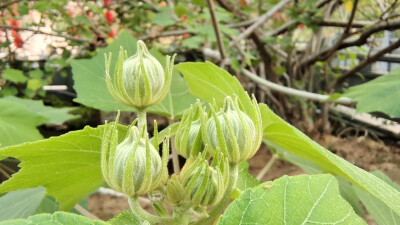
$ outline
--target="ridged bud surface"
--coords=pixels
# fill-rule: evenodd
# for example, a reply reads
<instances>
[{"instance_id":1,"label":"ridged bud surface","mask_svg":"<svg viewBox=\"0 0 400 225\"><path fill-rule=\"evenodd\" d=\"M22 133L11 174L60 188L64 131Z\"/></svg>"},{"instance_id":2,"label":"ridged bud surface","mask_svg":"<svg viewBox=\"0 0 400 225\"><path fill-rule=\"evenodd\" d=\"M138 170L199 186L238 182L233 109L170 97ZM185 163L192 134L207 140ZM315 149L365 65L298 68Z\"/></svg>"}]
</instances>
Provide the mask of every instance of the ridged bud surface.
<instances>
[{"instance_id":1,"label":"ridged bud surface","mask_svg":"<svg viewBox=\"0 0 400 225\"><path fill-rule=\"evenodd\" d=\"M204 111L202 107L200 102L198 102L192 106L186 111L181 120L176 133L175 138L175 148L179 154L187 159L191 156L195 156L204 149L204 145L202 139L202 125L201 120L204 115Z\"/></svg>"},{"instance_id":2,"label":"ridged bud surface","mask_svg":"<svg viewBox=\"0 0 400 225\"><path fill-rule=\"evenodd\" d=\"M260 111L254 99L252 103L252 113L254 119L250 118L247 114L240 110L237 101L233 101L229 96L225 99L223 108L219 111L215 113L216 109L212 107L212 116L208 121L206 127L207 127L206 132L203 134L206 144L207 142L213 151L217 151L218 149L228 157L230 163L238 163L241 161L245 161L252 157L256 152L260 145L262 137L262 128Z\"/></svg>"},{"instance_id":3,"label":"ridged bud surface","mask_svg":"<svg viewBox=\"0 0 400 225\"><path fill-rule=\"evenodd\" d=\"M161 102L169 91L172 75L173 61L174 59L167 56L165 72L158 60L150 54L143 41L137 41L137 53L127 59L127 53L121 48L114 75L114 83L112 83L109 73L111 57L106 55L106 81L108 89L112 96L118 101L126 105L141 109Z\"/></svg>"},{"instance_id":4,"label":"ridged bud surface","mask_svg":"<svg viewBox=\"0 0 400 225\"><path fill-rule=\"evenodd\" d=\"M161 158L157 150L150 142L148 138L144 133L140 134L136 126L131 127L126 138L122 142L118 144L118 131L115 124L106 125L105 133L102 144L101 163L103 175L106 181L112 188L129 196L142 195L158 188L165 183L168 175L166 167L168 159L168 141L165 140L163 146L163 157Z\"/></svg>"}]
</instances>

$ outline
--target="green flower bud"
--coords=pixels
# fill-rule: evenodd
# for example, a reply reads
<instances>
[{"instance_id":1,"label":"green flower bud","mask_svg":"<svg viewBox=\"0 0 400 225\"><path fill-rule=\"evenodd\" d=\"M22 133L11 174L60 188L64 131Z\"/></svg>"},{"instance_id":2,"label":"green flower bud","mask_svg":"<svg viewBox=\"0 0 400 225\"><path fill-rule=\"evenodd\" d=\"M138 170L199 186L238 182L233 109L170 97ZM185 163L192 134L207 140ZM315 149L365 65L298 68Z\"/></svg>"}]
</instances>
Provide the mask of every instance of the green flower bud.
<instances>
[{"instance_id":1,"label":"green flower bud","mask_svg":"<svg viewBox=\"0 0 400 225\"><path fill-rule=\"evenodd\" d=\"M178 153L187 159L191 156L195 156L204 149L204 145L202 139L202 131L201 133L202 125L201 120L204 115L204 111L202 107L200 102L197 102L186 111L183 116L179 124L175 137L175 147Z\"/></svg>"},{"instance_id":2,"label":"green flower bud","mask_svg":"<svg viewBox=\"0 0 400 225\"><path fill-rule=\"evenodd\" d=\"M210 147L212 151L216 151L218 149L227 156L230 163L238 163L241 161L246 161L254 155L260 146L262 138L262 128L261 113L254 97L251 106L252 119L240 109L237 100L233 101L231 97L227 96L225 99L223 107L217 114L214 107L211 107L212 116L208 121L206 126L207 128L203 135L205 137L205 141Z\"/></svg>"},{"instance_id":3,"label":"green flower bud","mask_svg":"<svg viewBox=\"0 0 400 225\"><path fill-rule=\"evenodd\" d=\"M165 72L158 60L149 53L144 42L139 40L137 43L137 53L127 59L127 53L121 48L115 69L114 78L114 84L112 84L110 75L109 74L111 59L111 52L108 57L105 54L106 68L106 82L108 90L115 99L123 104L137 108L145 108L160 103L169 91L172 75L174 56L171 59L168 55L166 58L166 65Z\"/></svg>"},{"instance_id":4,"label":"green flower bud","mask_svg":"<svg viewBox=\"0 0 400 225\"><path fill-rule=\"evenodd\" d=\"M218 203L222 198L227 186L228 178L228 162L226 158L223 160L216 163L213 160L213 164L210 166L205 158L204 159L206 153L202 153L204 154L200 154L196 157L193 156L189 158L182 169L179 177L181 182L183 186L188 199L192 206L198 205L203 206L212 206ZM220 165L223 164L224 166Z\"/></svg>"},{"instance_id":5,"label":"green flower bud","mask_svg":"<svg viewBox=\"0 0 400 225\"><path fill-rule=\"evenodd\" d=\"M140 195L150 192L160 187L166 180L168 176L166 167L168 159L168 140L166 139L163 146L163 157L161 158L157 150L150 142L146 132L140 134L136 126L131 127L126 138L120 143L118 143L118 135L117 124L106 124L105 133L103 138L102 147L101 162L103 175L106 181L112 188L129 196Z\"/></svg>"},{"instance_id":6,"label":"green flower bud","mask_svg":"<svg viewBox=\"0 0 400 225\"><path fill-rule=\"evenodd\" d=\"M183 203L186 203L187 201L188 200L183 186L179 179L179 177L175 174L173 174L169 180L166 186L166 201L172 205L175 206L175 205L179 205Z\"/></svg>"}]
</instances>

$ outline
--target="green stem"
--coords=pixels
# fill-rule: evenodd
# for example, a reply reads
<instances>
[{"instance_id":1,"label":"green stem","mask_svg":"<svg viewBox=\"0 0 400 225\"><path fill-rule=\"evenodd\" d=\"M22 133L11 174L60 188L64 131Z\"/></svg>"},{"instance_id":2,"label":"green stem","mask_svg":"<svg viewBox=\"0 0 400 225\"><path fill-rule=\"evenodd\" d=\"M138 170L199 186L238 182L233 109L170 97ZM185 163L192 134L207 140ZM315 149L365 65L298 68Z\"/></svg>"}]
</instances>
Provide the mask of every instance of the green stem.
<instances>
[{"instance_id":1,"label":"green stem","mask_svg":"<svg viewBox=\"0 0 400 225\"><path fill-rule=\"evenodd\" d=\"M143 128L143 126L145 127L145 131L147 134L147 119L146 108L139 108L137 109L138 125L139 131L141 132Z\"/></svg>"},{"instance_id":2,"label":"green stem","mask_svg":"<svg viewBox=\"0 0 400 225\"><path fill-rule=\"evenodd\" d=\"M176 224L176 219L171 217L163 217L154 215L146 211L140 206L139 201L137 196L133 196L135 197L129 197L128 199L130 207L133 213L141 219L149 222L152 224L165 224L167 225L172 224L170 225Z\"/></svg>"},{"instance_id":3,"label":"green stem","mask_svg":"<svg viewBox=\"0 0 400 225\"><path fill-rule=\"evenodd\" d=\"M238 164L230 163L229 176L229 182L228 180L227 188L222 199L221 200L216 206L212 208L209 214L209 217L202 219L195 223L193 224L196 225L206 225L213 224L213 223L216 218L222 211L225 207L228 202L229 201L232 194L235 189L238 176Z\"/></svg>"}]
</instances>

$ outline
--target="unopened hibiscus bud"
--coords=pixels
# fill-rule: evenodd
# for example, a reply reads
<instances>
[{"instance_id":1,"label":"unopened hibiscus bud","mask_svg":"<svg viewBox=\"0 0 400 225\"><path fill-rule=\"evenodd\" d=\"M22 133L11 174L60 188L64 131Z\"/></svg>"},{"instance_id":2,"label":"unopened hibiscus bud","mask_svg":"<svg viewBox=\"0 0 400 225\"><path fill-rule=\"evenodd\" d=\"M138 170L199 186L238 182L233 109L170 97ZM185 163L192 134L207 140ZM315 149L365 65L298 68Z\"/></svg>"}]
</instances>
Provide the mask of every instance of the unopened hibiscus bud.
<instances>
[{"instance_id":1,"label":"unopened hibiscus bud","mask_svg":"<svg viewBox=\"0 0 400 225\"><path fill-rule=\"evenodd\" d=\"M180 180L184 188L186 194L190 202L193 206L197 205L204 206L212 206L218 203L222 198L227 186L228 178L228 162L226 158L214 166L209 164L205 158L206 152L202 153L199 153L199 155L190 157L185 164L180 174Z\"/></svg>"},{"instance_id":2,"label":"unopened hibiscus bud","mask_svg":"<svg viewBox=\"0 0 400 225\"><path fill-rule=\"evenodd\" d=\"M150 142L147 133L141 132L141 134L135 125L131 127L125 139L120 143L118 143L118 132L117 123L106 125L105 132L102 143L101 163L103 175L107 183L115 190L126 194L130 196L142 195L158 188L165 183L168 176L167 171L168 152L169 144L167 139L164 140L163 147L163 155L161 159L157 149Z\"/></svg>"},{"instance_id":3,"label":"unopened hibiscus bud","mask_svg":"<svg viewBox=\"0 0 400 225\"><path fill-rule=\"evenodd\" d=\"M205 112L202 107L200 102L197 102L186 111L183 116L179 124L175 137L175 147L178 153L187 159L191 156L197 156L199 152L200 152L204 149L204 145L202 139L202 124L201 122Z\"/></svg>"},{"instance_id":4,"label":"unopened hibiscus bud","mask_svg":"<svg viewBox=\"0 0 400 225\"><path fill-rule=\"evenodd\" d=\"M258 105L253 97L251 108L252 119L247 114L240 110L238 103L229 96L225 98L223 108L217 113L215 107L211 107L212 117L208 120L206 129L203 135L206 143L211 147L211 150L215 151L219 150L226 155L231 163L238 163L241 161L245 161L251 158L256 152L261 144L262 136L262 127L261 114Z\"/></svg>"},{"instance_id":5,"label":"unopened hibiscus bud","mask_svg":"<svg viewBox=\"0 0 400 225\"><path fill-rule=\"evenodd\" d=\"M134 107L138 109L143 109L161 102L165 97L169 90L171 82L174 57L166 56L166 65L165 72L158 60L151 55L147 49L143 41L137 41L137 53L129 58L127 56L127 52L121 47L114 75L114 84L112 84L110 75L109 74L111 58L111 53L109 56L105 55L106 63L106 81L108 89L112 96L118 101L126 105Z\"/></svg>"}]
</instances>

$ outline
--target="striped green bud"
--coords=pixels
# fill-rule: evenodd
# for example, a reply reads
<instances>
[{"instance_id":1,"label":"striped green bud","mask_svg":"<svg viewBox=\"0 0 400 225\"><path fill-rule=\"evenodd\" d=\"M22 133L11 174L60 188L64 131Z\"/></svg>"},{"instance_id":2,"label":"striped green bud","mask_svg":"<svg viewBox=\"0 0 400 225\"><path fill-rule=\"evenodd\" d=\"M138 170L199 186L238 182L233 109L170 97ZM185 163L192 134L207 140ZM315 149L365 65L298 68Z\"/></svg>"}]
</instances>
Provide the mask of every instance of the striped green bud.
<instances>
[{"instance_id":1,"label":"striped green bud","mask_svg":"<svg viewBox=\"0 0 400 225\"><path fill-rule=\"evenodd\" d=\"M165 97L169 90L171 82L174 57L166 56L166 65L165 72L158 60L150 54L144 42L139 40L137 43L137 53L129 58L127 56L127 52L121 48L115 69L114 78L114 82L113 84L109 73L111 60L111 52L109 56L105 55L106 67L106 81L107 87L111 95L118 101L126 105L141 109L160 103Z\"/></svg>"},{"instance_id":2,"label":"striped green bud","mask_svg":"<svg viewBox=\"0 0 400 225\"><path fill-rule=\"evenodd\" d=\"M261 114L258 105L254 98L251 105L251 117L242 111L240 109L237 101L228 96L225 99L223 107L220 111L216 112L216 108L212 106L211 108L212 116L207 122L206 128L204 134L205 143L209 145L212 151L216 151L219 149L222 153L226 155L231 163L238 163L241 161L245 161L251 158L256 152L261 144L262 136L262 127Z\"/></svg>"},{"instance_id":3,"label":"striped green bud","mask_svg":"<svg viewBox=\"0 0 400 225\"><path fill-rule=\"evenodd\" d=\"M151 144L147 135L144 131L141 134L135 125L131 127L125 139L120 143L118 143L118 131L116 123L106 125L105 132L102 143L101 163L103 175L106 181L112 188L129 196L142 195L158 188L165 183L168 176L167 171L168 152L169 144L167 139L164 140L163 147L163 155L161 159L157 149Z\"/></svg>"},{"instance_id":4,"label":"striped green bud","mask_svg":"<svg viewBox=\"0 0 400 225\"><path fill-rule=\"evenodd\" d=\"M204 111L199 101L190 107L184 114L179 124L175 137L175 148L179 154L187 159L191 156L195 156L204 149L204 145L202 139L202 125L201 121L204 116Z\"/></svg>"}]
</instances>

